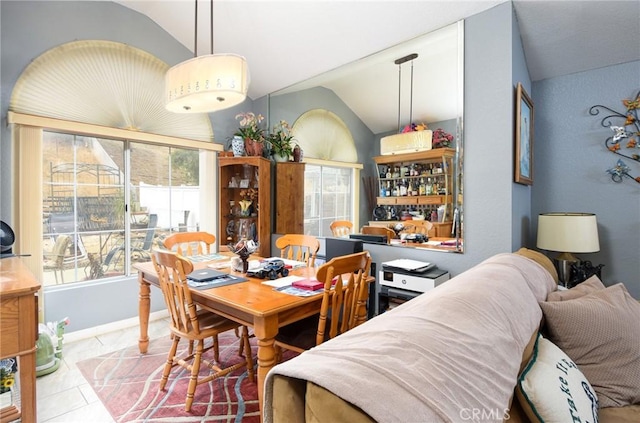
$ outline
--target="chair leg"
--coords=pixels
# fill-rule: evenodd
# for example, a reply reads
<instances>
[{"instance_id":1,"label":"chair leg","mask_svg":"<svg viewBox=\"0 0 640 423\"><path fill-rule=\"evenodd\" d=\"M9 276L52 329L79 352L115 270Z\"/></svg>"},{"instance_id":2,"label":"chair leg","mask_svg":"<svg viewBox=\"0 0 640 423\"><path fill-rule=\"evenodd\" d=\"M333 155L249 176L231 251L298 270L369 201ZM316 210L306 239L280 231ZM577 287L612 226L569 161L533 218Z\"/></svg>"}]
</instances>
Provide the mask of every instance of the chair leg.
<instances>
[{"instance_id":1,"label":"chair leg","mask_svg":"<svg viewBox=\"0 0 640 423\"><path fill-rule=\"evenodd\" d=\"M191 369L191 373L187 391L185 406L185 411L188 412L190 411L194 398L194 394L197 386L198 375L200 368L201 359L203 351L203 345L204 341L202 340L200 341L196 341L196 350L194 358L192 364Z\"/></svg>"},{"instance_id":2,"label":"chair leg","mask_svg":"<svg viewBox=\"0 0 640 423\"><path fill-rule=\"evenodd\" d=\"M213 337L213 341L214 359L216 363L219 363L220 362L219 357L219 345L218 336L216 335L214 336Z\"/></svg>"},{"instance_id":3,"label":"chair leg","mask_svg":"<svg viewBox=\"0 0 640 423\"><path fill-rule=\"evenodd\" d=\"M159 386L159 390L164 390L172 367L173 367L173 363L174 359L180 339L178 336L173 335L173 342L168 355L163 372L161 380Z\"/></svg>"},{"instance_id":4,"label":"chair leg","mask_svg":"<svg viewBox=\"0 0 640 423\"><path fill-rule=\"evenodd\" d=\"M246 360L247 367L247 371L250 382L254 382L255 380L253 364L253 359L251 351L251 346L249 341L248 328L249 327L243 326L242 329L241 345L244 344L244 352Z\"/></svg>"}]
</instances>

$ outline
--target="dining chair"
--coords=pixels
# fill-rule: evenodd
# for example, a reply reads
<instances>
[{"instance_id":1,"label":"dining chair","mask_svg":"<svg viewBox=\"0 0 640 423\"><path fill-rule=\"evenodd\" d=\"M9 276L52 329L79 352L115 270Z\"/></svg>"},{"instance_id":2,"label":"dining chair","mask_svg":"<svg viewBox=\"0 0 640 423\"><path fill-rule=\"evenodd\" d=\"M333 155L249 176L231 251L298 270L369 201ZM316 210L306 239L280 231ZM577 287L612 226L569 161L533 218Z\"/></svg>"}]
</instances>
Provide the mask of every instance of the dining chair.
<instances>
[{"instance_id":1,"label":"dining chair","mask_svg":"<svg viewBox=\"0 0 640 423\"><path fill-rule=\"evenodd\" d=\"M190 412L197 386L223 376L233 371L246 366L250 382L254 382L253 361L248 336L247 328L236 322L214 313L201 309L197 309L191 295L186 276L194 269L191 262L174 252L162 250L153 250L152 260L159 278L160 286L169 312L170 322L170 329L173 339L159 386L159 390L164 390L172 368L178 365L190 372L190 376L185 403L185 411ZM216 339L218 334L240 328L245 348L244 352L245 360L222 368ZM191 347L186 353L178 353L178 346L182 338L196 344L194 352ZM203 377L199 375L200 368L203 363L209 370L209 375ZM207 359L202 355L213 348L213 360ZM215 339L213 343L205 347L205 340L211 337Z\"/></svg>"},{"instance_id":2,"label":"dining chair","mask_svg":"<svg viewBox=\"0 0 640 423\"><path fill-rule=\"evenodd\" d=\"M353 227L353 222L346 220L337 220L330 223L330 228L334 237L341 237L348 238L349 234L352 233Z\"/></svg>"},{"instance_id":3,"label":"dining chair","mask_svg":"<svg viewBox=\"0 0 640 423\"><path fill-rule=\"evenodd\" d=\"M202 231L195 231L193 232L178 232L174 233L163 240L162 243L165 248L187 258L190 256L196 255L211 254L211 247L215 244L216 238L213 234ZM241 354L244 347L244 342L241 338L239 349ZM241 337L238 328L235 329L236 336ZM213 341L217 344L218 340L217 336L215 336Z\"/></svg>"},{"instance_id":4,"label":"dining chair","mask_svg":"<svg viewBox=\"0 0 640 423\"><path fill-rule=\"evenodd\" d=\"M423 234L429 237L435 236L435 230L434 226L430 221L424 220L407 220L403 222L404 229L400 232L405 233L414 233Z\"/></svg>"},{"instance_id":5,"label":"dining chair","mask_svg":"<svg viewBox=\"0 0 640 423\"><path fill-rule=\"evenodd\" d=\"M292 260L305 262L308 267L314 267L316 258L320 247L320 243L316 237L311 235L295 234L285 234L276 240L275 244L278 249L280 249L280 257Z\"/></svg>"},{"instance_id":6,"label":"dining chair","mask_svg":"<svg viewBox=\"0 0 640 423\"><path fill-rule=\"evenodd\" d=\"M184 256L202 255L211 253L211 246L215 244L216 238L213 234L206 232L176 232L164 239L163 244L167 250L174 251L178 254Z\"/></svg>"},{"instance_id":7,"label":"dining chair","mask_svg":"<svg viewBox=\"0 0 640 423\"><path fill-rule=\"evenodd\" d=\"M46 270L53 270L56 283L58 285L58 272L60 272L61 281L64 285L64 261L67 250L71 244L71 236L64 234L59 234L57 238L51 252L44 254L43 269Z\"/></svg>"},{"instance_id":8,"label":"dining chair","mask_svg":"<svg viewBox=\"0 0 640 423\"><path fill-rule=\"evenodd\" d=\"M371 258L368 251L358 253L336 257L317 269L316 278L324 284L323 296L320 313L297 322L281 327L275 339L276 356L279 360L282 355L282 349L292 350L300 353L350 330L367 320L366 302L369 294L368 279L371 263Z\"/></svg>"},{"instance_id":9,"label":"dining chair","mask_svg":"<svg viewBox=\"0 0 640 423\"><path fill-rule=\"evenodd\" d=\"M364 226L360 229L362 234L381 235L387 237L387 243L390 244L392 239L394 239L396 235L395 231L387 227L377 226Z\"/></svg>"}]
</instances>

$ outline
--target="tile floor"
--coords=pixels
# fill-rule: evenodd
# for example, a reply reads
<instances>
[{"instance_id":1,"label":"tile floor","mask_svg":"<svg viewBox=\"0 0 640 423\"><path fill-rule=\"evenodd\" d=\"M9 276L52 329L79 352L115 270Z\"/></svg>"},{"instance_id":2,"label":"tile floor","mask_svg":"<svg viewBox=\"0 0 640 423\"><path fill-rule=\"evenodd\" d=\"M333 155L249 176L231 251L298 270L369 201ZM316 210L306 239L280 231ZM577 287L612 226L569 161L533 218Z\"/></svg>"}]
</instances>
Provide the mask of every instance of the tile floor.
<instances>
[{"instance_id":1,"label":"tile floor","mask_svg":"<svg viewBox=\"0 0 640 423\"><path fill-rule=\"evenodd\" d=\"M78 370L76 363L85 359L121 349L128 346L137 345L139 334L137 318L123 322L102 326L93 333L85 331L90 336L76 335L72 333L65 335L63 347L63 358L58 370L50 374L37 378L36 388L37 402L37 422L42 423L110 423L114 422L110 415L98 399L93 390ZM168 323L166 315L161 314L156 316L152 314L149 326L149 339L159 338L168 334Z\"/></svg>"}]
</instances>

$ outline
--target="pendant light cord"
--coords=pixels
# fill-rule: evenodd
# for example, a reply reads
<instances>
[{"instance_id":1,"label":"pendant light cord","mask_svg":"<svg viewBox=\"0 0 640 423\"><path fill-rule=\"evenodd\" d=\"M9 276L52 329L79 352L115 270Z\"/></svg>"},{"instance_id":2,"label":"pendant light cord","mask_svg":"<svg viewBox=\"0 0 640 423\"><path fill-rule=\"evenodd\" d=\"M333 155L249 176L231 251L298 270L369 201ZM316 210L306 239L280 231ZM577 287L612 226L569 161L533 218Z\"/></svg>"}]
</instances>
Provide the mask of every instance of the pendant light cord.
<instances>
[{"instance_id":1,"label":"pendant light cord","mask_svg":"<svg viewBox=\"0 0 640 423\"><path fill-rule=\"evenodd\" d=\"M211 55L215 54L214 53L213 33L213 0L211 0L210 3L210 26L211 30L210 35L210 43Z\"/></svg>"},{"instance_id":2,"label":"pendant light cord","mask_svg":"<svg viewBox=\"0 0 640 423\"><path fill-rule=\"evenodd\" d=\"M197 0L195 0L195 11L194 30L194 57L197 57L197 38L198 18L198 4Z\"/></svg>"},{"instance_id":3,"label":"pendant light cord","mask_svg":"<svg viewBox=\"0 0 640 423\"><path fill-rule=\"evenodd\" d=\"M417 58L419 54L413 53L406 56L395 60L394 63L398 65L398 106L398 133L402 132L401 131L401 98L402 76L401 77L402 64L408 61L411 61L411 69L410 102L409 125L413 124L412 123L413 95L413 81L414 77L413 60Z\"/></svg>"}]
</instances>

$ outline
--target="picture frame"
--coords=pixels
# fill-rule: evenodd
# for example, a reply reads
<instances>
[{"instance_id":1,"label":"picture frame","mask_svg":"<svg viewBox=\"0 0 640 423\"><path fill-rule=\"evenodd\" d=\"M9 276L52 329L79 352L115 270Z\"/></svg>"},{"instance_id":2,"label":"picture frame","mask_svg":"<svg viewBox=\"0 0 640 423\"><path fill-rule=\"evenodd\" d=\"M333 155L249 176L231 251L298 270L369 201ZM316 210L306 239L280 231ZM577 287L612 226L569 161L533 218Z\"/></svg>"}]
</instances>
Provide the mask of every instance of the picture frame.
<instances>
[{"instance_id":1,"label":"picture frame","mask_svg":"<svg viewBox=\"0 0 640 423\"><path fill-rule=\"evenodd\" d=\"M533 154L534 136L534 104L521 83L518 83L516 97L515 153L515 175L514 179L516 183L527 185L533 185L534 156Z\"/></svg>"},{"instance_id":2,"label":"picture frame","mask_svg":"<svg viewBox=\"0 0 640 423\"><path fill-rule=\"evenodd\" d=\"M248 179L242 179L240 182L240 188L249 188L250 180Z\"/></svg>"}]
</instances>

